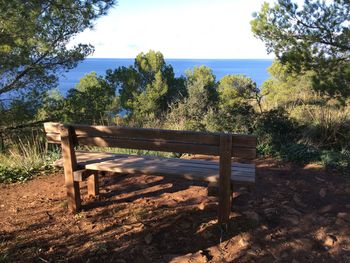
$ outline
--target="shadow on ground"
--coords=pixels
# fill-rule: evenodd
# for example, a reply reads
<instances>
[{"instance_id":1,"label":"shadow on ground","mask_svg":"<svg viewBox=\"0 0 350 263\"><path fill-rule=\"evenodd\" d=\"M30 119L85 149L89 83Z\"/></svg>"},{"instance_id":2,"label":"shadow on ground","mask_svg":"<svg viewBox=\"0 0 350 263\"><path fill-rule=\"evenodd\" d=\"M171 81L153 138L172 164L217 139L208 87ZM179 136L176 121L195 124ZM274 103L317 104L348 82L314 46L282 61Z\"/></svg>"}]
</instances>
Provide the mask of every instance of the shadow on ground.
<instances>
[{"instance_id":1,"label":"shadow on ground","mask_svg":"<svg viewBox=\"0 0 350 263\"><path fill-rule=\"evenodd\" d=\"M101 180L101 196L97 199L84 199L84 209L81 213L74 215L67 213L62 174L40 177L24 184L2 186L0 196L0 262L209 262L350 262L350 185L349 178L327 174L317 166L301 168L286 164L282 165L266 159L258 162L257 184L253 189L236 186L230 223L225 231L217 226L216 221L217 205L215 197L208 197L206 185L202 183L158 176L134 175L105 176ZM86 195L86 189L84 185L81 192Z\"/></svg>"}]
</instances>

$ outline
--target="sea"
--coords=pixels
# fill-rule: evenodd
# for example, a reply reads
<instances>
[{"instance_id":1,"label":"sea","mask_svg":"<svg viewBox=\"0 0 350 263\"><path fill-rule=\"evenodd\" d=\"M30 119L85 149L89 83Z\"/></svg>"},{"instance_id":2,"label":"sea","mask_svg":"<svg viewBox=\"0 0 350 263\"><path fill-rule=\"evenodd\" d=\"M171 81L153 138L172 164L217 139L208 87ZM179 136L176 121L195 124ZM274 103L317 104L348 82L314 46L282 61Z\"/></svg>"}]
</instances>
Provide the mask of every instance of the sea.
<instances>
[{"instance_id":1,"label":"sea","mask_svg":"<svg viewBox=\"0 0 350 263\"><path fill-rule=\"evenodd\" d=\"M204 65L212 69L213 73L216 77L216 80L220 80L224 76L230 74L242 74L254 80L259 88L264 81L269 78L268 68L272 63L272 59L165 59L166 63L172 65L176 77L184 75L186 71L198 66ZM88 58L83 61L75 68L63 74L59 79L59 89L61 93L65 95L69 89L74 88L75 86L84 75L93 71L100 75L105 75L107 69L115 69L122 66L129 66L134 64L134 59L108 58Z\"/></svg>"}]
</instances>

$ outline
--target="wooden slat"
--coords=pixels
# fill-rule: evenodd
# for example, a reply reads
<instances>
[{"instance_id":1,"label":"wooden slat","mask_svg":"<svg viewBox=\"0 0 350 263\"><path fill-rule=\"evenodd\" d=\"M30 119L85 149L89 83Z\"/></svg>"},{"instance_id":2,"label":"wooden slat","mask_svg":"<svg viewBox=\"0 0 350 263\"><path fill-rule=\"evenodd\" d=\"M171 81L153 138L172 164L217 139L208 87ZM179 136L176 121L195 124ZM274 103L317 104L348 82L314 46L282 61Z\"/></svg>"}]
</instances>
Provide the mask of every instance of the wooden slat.
<instances>
[{"instance_id":1,"label":"wooden slat","mask_svg":"<svg viewBox=\"0 0 350 263\"><path fill-rule=\"evenodd\" d=\"M232 147L235 148L235 147L240 148L256 148L256 143L257 141L256 136L251 135L237 134L232 134Z\"/></svg>"},{"instance_id":2,"label":"wooden slat","mask_svg":"<svg viewBox=\"0 0 350 263\"><path fill-rule=\"evenodd\" d=\"M83 169L85 165L89 163L93 163L101 161L114 159L121 155L111 153L101 152L93 152L79 151L75 151L77 160L77 162L79 169ZM63 161L64 160L60 159L56 161L55 161L53 165L53 166L58 167L63 167ZM129 155L123 155L125 157Z\"/></svg>"},{"instance_id":3,"label":"wooden slat","mask_svg":"<svg viewBox=\"0 0 350 263\"><path fill-rule=\"evenodd\" d=\"M61 138L60 134L52 133L48 133L47 132L46 137L48 143L61 144Z\"/></svg>"},{"instance_id":4,"label":"wooden slat","mask_svg":"<svg viewBox=\"0 0 350 263\"><path fill-rule=\"evenodd\" d=\"M202 180L208 182L217 182L219 177L219 167L217 162L209 161L201 161L212 163L213 167L211 166L202 165L197 159L195 163L188 162L191 160L173 158L167 161L163 158L157 157L131 156L119 157L117 159L100 162L92 163L85 166L86 169L123 173L138 173L158 175L175 175L178 177L183 177L189 179ZM244 167L237 163L233 163L231 167L232 171L231 178L231 182L243 182L254 183L255 179L255 166L252 164L244 164Z\"/></svg>"},{"instance_id":5,"label":"wooden slat","mask_svg":"<svg viewBox=\"0 0 350 263\"><path fill-rule=\"evenodd\" d=\"M193 144L203 144L215 146L219 146L219 134L215 133L209 133L189 131L164 130L158 129L136 128L131 128L111 126L96 126L74 125L75 131L78 137L103 137L101 138L109 137L126 138L124 139L130 138L144 140L151 139L149 140L170 141L185 142Z\"/></svg>"},{"instance_id":6,"label":"wooden slat","mask_svg":"<svg viewBox=\"0 0 350 263\"><path fill-rule=\"evenodd\" d=\"M108 137L129 138L147 140L147 139L165 141L170 141L185 142L193 144L202 144L218 146L220 133L210 133L189 131L167 130L155 129L135 128L131 128L108 126L94 126L74 125L76 133L78 137L101 137L103 138ZM255 148L256 146L256 137L251 135L233 134L232 147Z\"/></svg>"},{"instance_id":7,"label":"wooden slat","mask_svg":"<svg viewBox=\"0 0 350 263\"><path fill-rule=\"evenodd\" d=\"M46 133L49 133L60 134L60 126L62 126L62 124L53 122L48 122L44 123L44 128Z\"/></svg>"},{"instance_id":8,"label":"wooden slat","mask_svg":"<svg viewBox=\"0 0 350 263\"><path fill-rule=\"evenodd\" d=\"M231 156L233 157L245 159L250 160L252 160L256 158L256 148L243 148L236 147L232 148Z\"/></svg>"},{"instance_id":9,"label":"wooden slat","mask_svg":"<svg viewBox=\"0 0 350 263\"><path fill-rule=\"evenodd\" d=\"M131 149L148 150L161 151L170 152L189 153L193 153L209 155L218 155L219 148L217 146L197 145L191 145L184 143L166 143L159 141L144 141L138 140L109 138L93 137L78 137L77 140L79 145L95 146L106 147L115 147Z\"/></svg>"}]
</instances>

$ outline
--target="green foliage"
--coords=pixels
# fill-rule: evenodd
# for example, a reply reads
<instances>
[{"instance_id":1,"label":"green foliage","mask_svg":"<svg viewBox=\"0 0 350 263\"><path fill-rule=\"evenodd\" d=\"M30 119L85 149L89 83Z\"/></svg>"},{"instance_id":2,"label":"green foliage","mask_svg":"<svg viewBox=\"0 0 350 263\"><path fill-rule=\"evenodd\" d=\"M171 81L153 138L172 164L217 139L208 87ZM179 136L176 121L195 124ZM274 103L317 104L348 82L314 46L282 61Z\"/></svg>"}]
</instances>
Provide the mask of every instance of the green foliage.
<instances>
[{"instance_id":1,"label":"green foliage","mask_svg":"<svg viewBox=\"0 0 350 263\"><path fill-rule=\"evenodd\" d=\"M296 163L302 164L306 164L314 162L318 162L320 159L320 151L316 148L310 145L299 143L290 143L282 145L278 156L284 160L289 161Z\"/></svg>"},{"instance_id":2,"label":"green foliage","mask_svg":"<svg viewBox=\"0 0 350 263\"><path fill-rule=\"evenodd\" d=\"M255 15L255 19L251 23L253 34L265 42L268 52L274 52L276 56L282 64L286 65L289 72L301 73L310 70L314 73L312 77L314 89L342 99L341 95L346 97L350 96L350 44L350 31L349 27L350 17L350 1L340 0L330 2L318 0L305 1L302 9L290 0L279 0L277 4L271 7L268 3L264 3L259 13Z\"/></svg>"},{"instance_id":3,"label":"green foliage","mask_svg":"<svg viewBox=\"0 0 350 263\"><path fill-rule=\"evenodd\" d=\"M32 90L46 89L55 85L57 80L56 72L70 69L76 66L78 62L92 52L92 46L80 44L68 50L66 45L70 39L80 32L92 27L93 21L102 15L106 14L107 10L114 4L115 0L98 0L80 1L76 0L58 1L29 1L13 0L11 1L1 1L0 6L1 13L0 14L0 58L1 56L0 67L0 95L11 91Z\"/></svg>"},{"instance_id":4,"label":"green foliage","mask_svg":"<svg viewBox=\"0 0 350 263\"><path fill-rule=\"evenodd\" d=\"M262 154L269 155L277 155L281 152L281 146L293 143L297 143L301 136L301 130L298 124L292 119L288 115L286 111L281 108L277 108L263 113L258 116L254 124L254 132L257 136L259 145L258 149Z\"/></svg>"},{"instance_id":5,"label":"green foliage","mask_svg":"<svg viewBox=\"0 0 350 263\"><path fill-rule=\"evenodd\" d=\"M200 67L196 67L192 70L188 70L186 73L186 84L188 95L184 100L171 106L171 111L167 116L166 127L175 129L196 130L206 130L206 122L205 118L207 113L209 112L211 108L217 108L218 96L216 89L215 77L210 68L203 66Z\"/></svg>"},{"instance_id":6,"label":"green foliage","mask_svg":"<svg viewBox=\"0 0 350 263\"><path fill-rule=\"evenodd\" d=\"M0 154L0 183L10 183L20 181L25 181L39 174L50 171L54 169L51 164L61 156L57 150L51 151L47 151L41 141L42 141L40 137L34 137L24 143L21 139L16 142L12 143L12 148L6 153Z\"/></svg>"},{"instance_id":7,"label":"green foliage","mask_svg":"<svg viewBox=\"0 0 350 263\"><path fill-rule=\"evenodd\" d=\"M219 81L218 86L218 91L220 103L220 108L234 108L241 105L249 103L249 101L256 99L257 95L259 91L256 86L256 85L251 79L246 77L243 75L226 75Z\"/></svg>"},{"instance_id":8,"label":"green foliage","mask_svg":"<svg viewBox=\"0 0 350 263\"><path fill-rule=\"evenodd\" d=\"M98 77L94 71L82 77L74 89L69 90L67 97L64 103L64 110L66 118L66 121L76 123L96 124L102 122L107 119L109 114L118 110L118 105L114 87L108 84L102 77Z\"/></svg>"},{"instance_id":9,"label":"green foliage","mask_svg":"<svg viewBox=\"0 0 350 263\"><path fill-rule=\"evenodd\" d=\"M342 173L347 175L349 174L350 164L350 152L348 151L342 151L326 150L321 152L321 163L328 169L340 171Z\"/></svg>"},{"instance_id":10,"label":"green foliage","mask_svg":"<svg viewBox=\"0 0 350 263\"><path fill-rule=\"evenodd\" d=\"M117 68L115 71L109 70L108 69L106 79L110 86L114 86L117 91L120 95L120 102L122 109L127 111L129 117L131 117L142 122L156 118L163 114L169 107L170 104L182 98L186 93L183 78L175 78L172 66L166 64L163 56L160 52L150 51L147 53L141 53L135 58L134 66Z\"/></svg>"}]
</instances>

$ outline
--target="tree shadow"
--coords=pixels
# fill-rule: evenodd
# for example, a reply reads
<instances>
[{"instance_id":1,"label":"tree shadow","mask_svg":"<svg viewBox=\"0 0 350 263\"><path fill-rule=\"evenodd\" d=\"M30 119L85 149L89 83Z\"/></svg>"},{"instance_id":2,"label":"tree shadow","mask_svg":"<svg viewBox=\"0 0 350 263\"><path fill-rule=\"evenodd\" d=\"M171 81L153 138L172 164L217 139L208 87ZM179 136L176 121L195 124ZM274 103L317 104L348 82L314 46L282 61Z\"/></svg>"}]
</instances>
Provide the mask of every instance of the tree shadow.
<instances>
[{"instance_id":1,"label":"tree shadow","mask_svg":"<svg viewBox=\"0 0 350 263\"><path fill-rule=\"evenodd\" d=\"M333 177L325 173L319 168L301 168L290 165L281 166L277 165L262 166L258 164L256 187L249 191L244 187L236 187L232 215L226 231L216 225L217 205L215 199L206 195L205 183L168 177L139 175L119 175L111 177L107 176L101 179L102 189L110 189L102 193L99 201L86 199L84 211L76 215L68 214L66 208L48 203L25 212L29 223L17 226L14 231L1 233L2 241L3 255L8 255L8 262L132 262L167 262L179 260L185 262L280 262L349 262L349 242L350 234L346 214L349 210L346 188L350 186L347 178ZM325 187L326 196L319 191Z\"/></svg>"}]
</instances>

